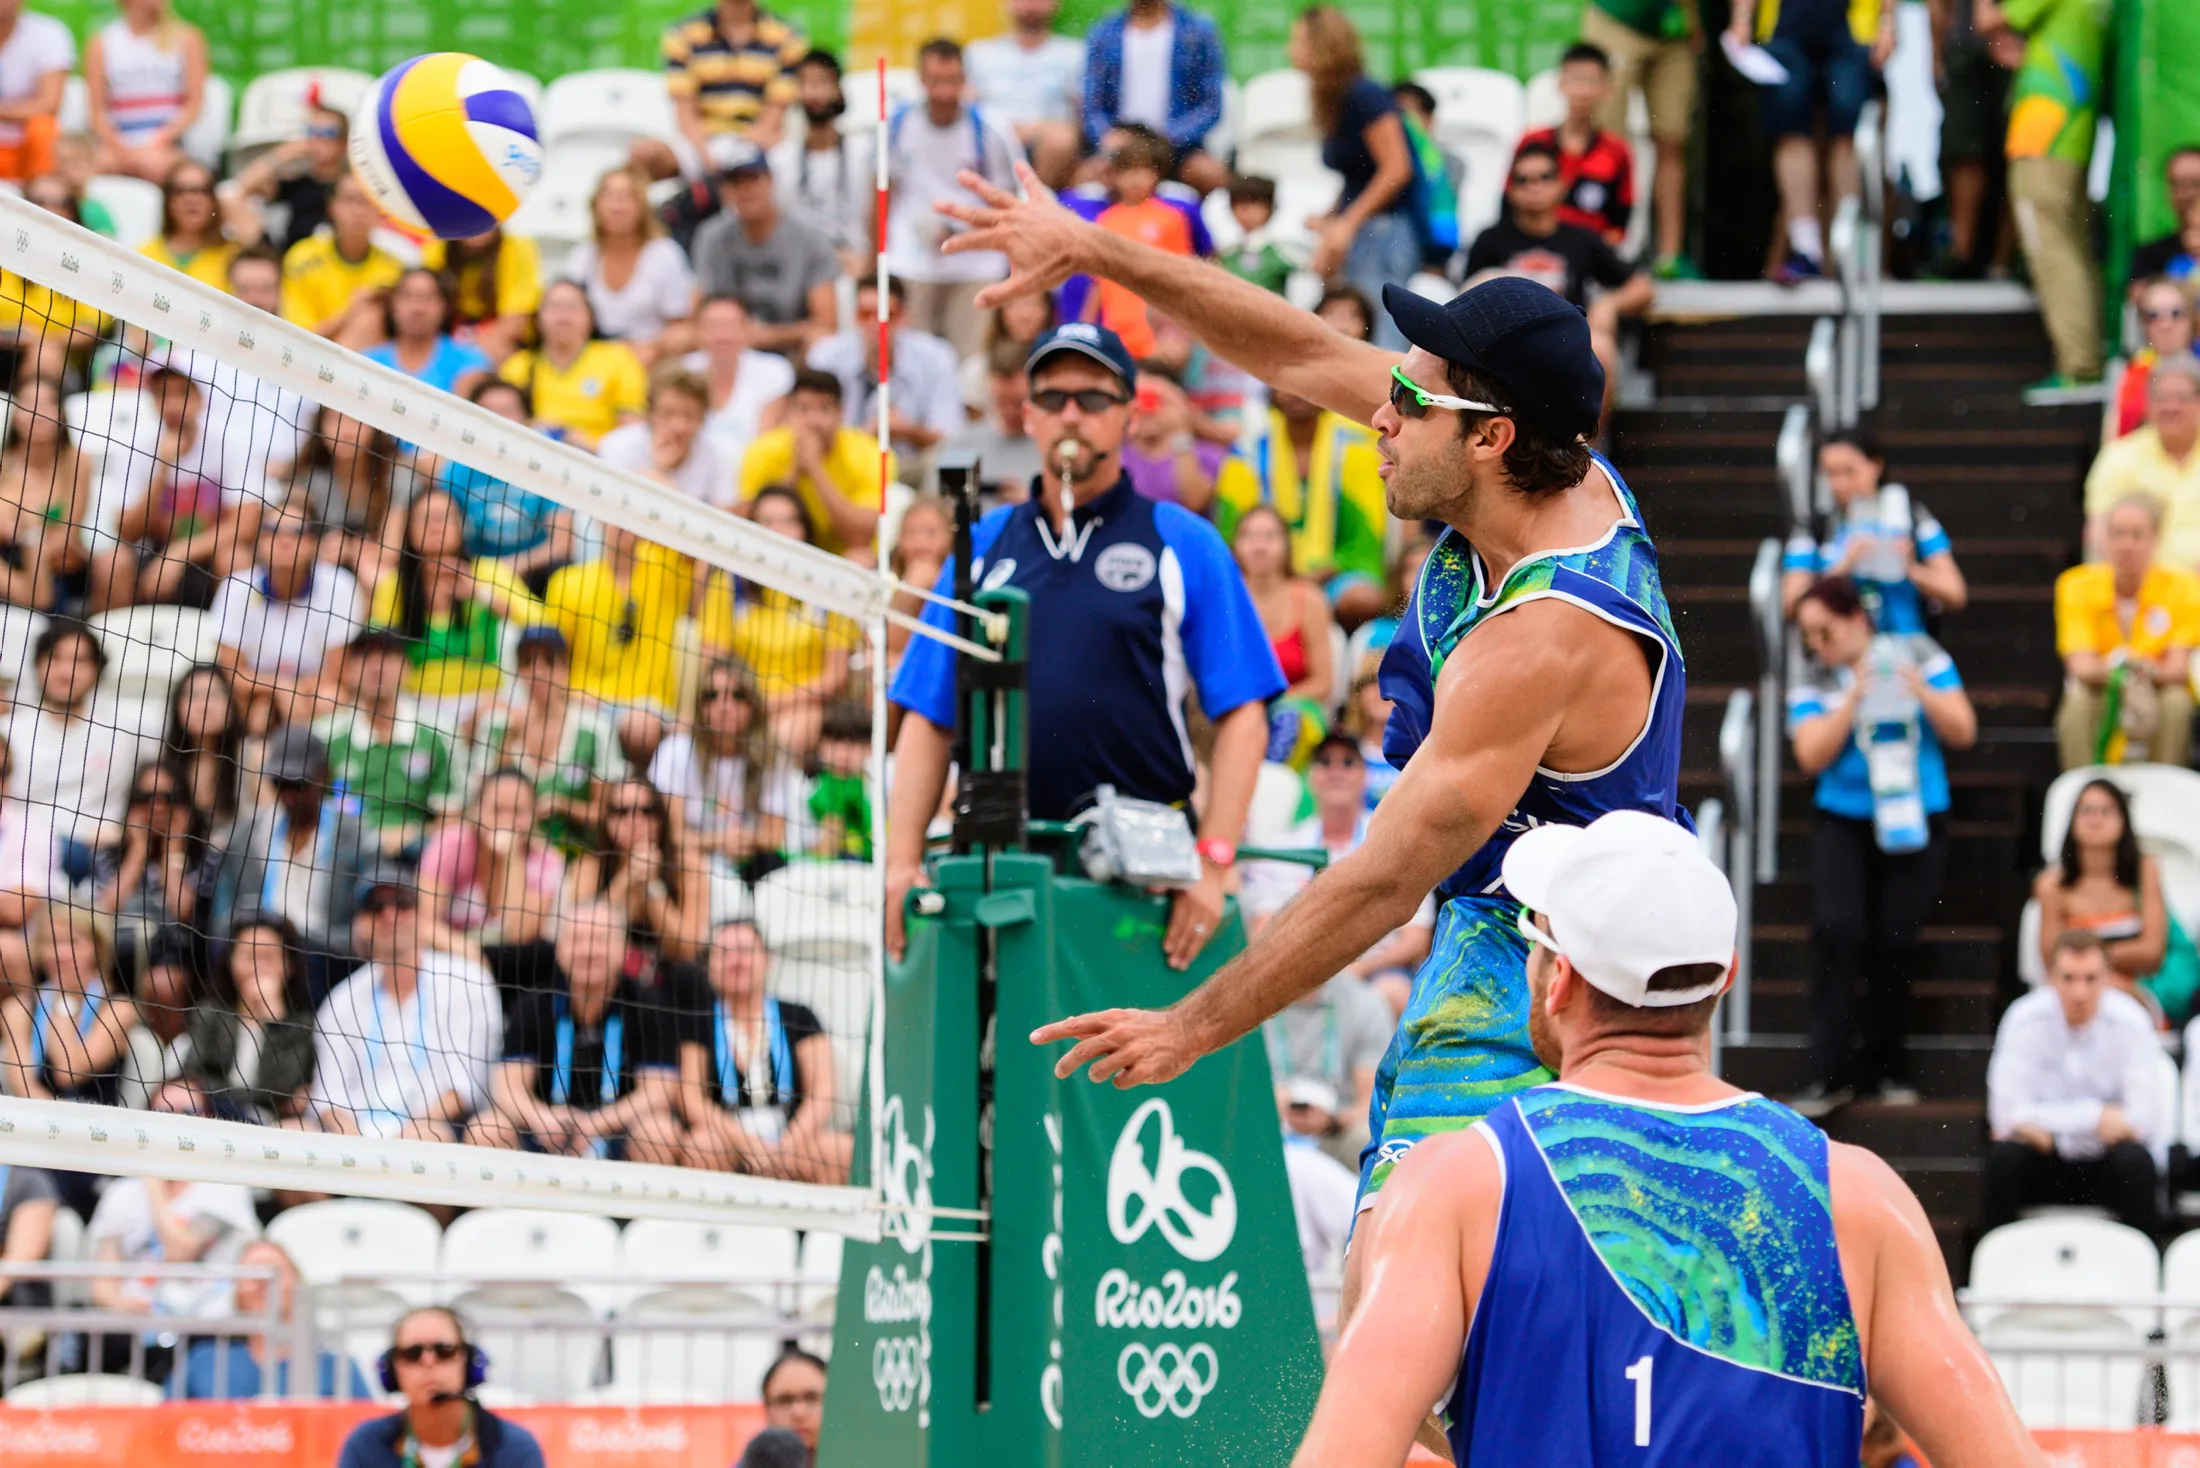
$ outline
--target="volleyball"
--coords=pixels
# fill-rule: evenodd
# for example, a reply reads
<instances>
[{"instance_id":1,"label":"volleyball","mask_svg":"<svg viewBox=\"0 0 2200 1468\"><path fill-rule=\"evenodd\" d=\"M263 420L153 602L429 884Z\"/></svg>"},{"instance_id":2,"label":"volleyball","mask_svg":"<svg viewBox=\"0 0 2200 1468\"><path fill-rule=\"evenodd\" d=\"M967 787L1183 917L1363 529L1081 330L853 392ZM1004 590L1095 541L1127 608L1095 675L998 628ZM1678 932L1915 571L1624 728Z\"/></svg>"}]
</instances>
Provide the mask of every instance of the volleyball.
<instances>
[{"instance_id":1,"label":"volleyball","mask_svg":"<svg viewBox=\"0 0 2200 1468\"><path fill-rule=\"evenodd\" d=\"M432 53L403 62L377 80L350 128L350 159L357 178L384 213L402 225L448 240L483 234L510 216L541 173L542 152L532 107L507 73L483 59L460 53Z\"/></svg>"}]
</instances>

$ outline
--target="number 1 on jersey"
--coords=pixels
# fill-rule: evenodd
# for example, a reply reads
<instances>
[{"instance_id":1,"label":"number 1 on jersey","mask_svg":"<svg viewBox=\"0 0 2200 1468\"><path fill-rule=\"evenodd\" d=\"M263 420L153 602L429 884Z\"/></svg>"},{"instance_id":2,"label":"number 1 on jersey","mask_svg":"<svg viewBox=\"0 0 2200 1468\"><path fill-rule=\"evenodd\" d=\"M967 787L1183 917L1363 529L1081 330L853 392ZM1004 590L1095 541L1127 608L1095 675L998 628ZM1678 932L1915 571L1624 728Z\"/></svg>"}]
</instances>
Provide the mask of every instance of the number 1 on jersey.
<instances>
[{"instance_id":1,"label":"number 1 on jersey","mask_svg":"<svg viewBox=\"0 0 2200 1468\"><path fill-rule=\"evenodd\" d=\"M1635 1384L1635 1412L1634 1445L1638 1447L1649 1447L1651 1436L1652 1387L1653 1357L1646 1355L1624 1371L1624 1376Z\"/></svg>"}]
</instances>

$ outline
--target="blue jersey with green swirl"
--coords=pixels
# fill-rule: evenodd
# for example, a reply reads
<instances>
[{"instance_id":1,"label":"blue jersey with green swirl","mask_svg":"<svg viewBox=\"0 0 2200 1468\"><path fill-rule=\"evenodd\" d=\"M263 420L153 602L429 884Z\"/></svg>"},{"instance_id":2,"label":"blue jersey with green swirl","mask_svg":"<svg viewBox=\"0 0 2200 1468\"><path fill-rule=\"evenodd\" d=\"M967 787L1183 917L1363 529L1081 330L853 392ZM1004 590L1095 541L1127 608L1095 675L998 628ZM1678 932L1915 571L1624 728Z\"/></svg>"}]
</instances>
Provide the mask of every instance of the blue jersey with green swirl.
<instances>
[{"instance_id":1,"label":"blue jersey with green swirl","mask_svg":"<svg viewBox=\"0 0 2200 1468\"><path fill-rule=\"evenodd\" d=\"M1622 756L1603 770L1575 773L1538 768L1524 791L1506 792L1511 808L1494 832L1436 891L1441 904L1429 958L1421 966L1392 1044L1379 1066L1370 1109L1370 1141L1362 1159L1362 1191L1379 1190L1395 1160L1422 1137L1470 1125L1506 1097L1551 1078L1532 1053L1527 1032L1526 947L1514 924L1520 910L1500 882L1503 856L1516 836L1539 824L1585 825L1613 809L1640 809L1690 826L1677 792L1685 692L1685 670L1659 575L1657 555L1630 491L1608 460L1594 458L1615 496L1610 530L1591 546L1542 553L1518 563L1493 587L1474 548L1453 529L1440 536L1425 564L1380 670L1380 689L1393 705L1383 744L1387 760L1401 770L1431 732L1436 684L1449 658L1471 655L1470 633L1499 615L1541 599L1561 599L1635 635L1653 675L1652 699L1644 724Z\"/></svg>"},{"instance_id":2,"label":"blue jersey with green swirl","mask_svg":"<svg viewBox=\"0 0 2200 1468\"><path fill-rule=\"evenodd\" d=\"M1851 1468L1859 1459L1866 1385L1862 1354L1833 1231L1825 1133L1787 1108L1753 1094L1702 1107L1657 1106L1553 1085L1526 1091L1485 1118L1504 1176L1495 1246L1447 1413L1455 1460L1462 1464L1624 1464L1631 1468Z\"/></svg>"}]
</instances>

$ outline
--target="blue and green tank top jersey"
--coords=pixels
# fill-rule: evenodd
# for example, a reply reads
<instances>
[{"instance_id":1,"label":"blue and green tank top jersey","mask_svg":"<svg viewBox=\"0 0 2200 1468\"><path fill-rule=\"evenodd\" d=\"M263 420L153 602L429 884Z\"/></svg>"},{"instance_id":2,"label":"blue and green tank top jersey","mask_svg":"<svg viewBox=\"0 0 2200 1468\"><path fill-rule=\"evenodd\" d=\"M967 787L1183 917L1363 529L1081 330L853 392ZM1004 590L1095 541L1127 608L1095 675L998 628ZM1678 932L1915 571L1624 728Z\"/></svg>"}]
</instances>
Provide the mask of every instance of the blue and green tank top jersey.
<instances>
[{"instance_id":1,"label":"blue and green tank top jersey","mask_svg":"<svg viewBox=\"0 0 2200 1468\"><path fill-rule=\"evenodd\" d=\"M1524 559L1493 587L1474 549L1453 529L1440 536L1421 573L1378 675L1382 692L1393 704L1382 747L1387 760L1401 770L1431 732L1437 679L1468 635L1497 616L1542 599L1561 599L1636 635L1652 663L1652 698L1642 729L1618 760L1597 772L1565 773L1540 768L1490 838L1438 887L1438 927L1390 1049L1379 1066L1370 1117L1371 1142L1362 1160L1362 1193L1378 1189L1395 1159L1421 1137L1470 1125L1508 1095L1551 1078L1534 1057L1527 1035L1526 945L1515 927L1519 906L1502 887L1502 859L1516 836L1540 824L1586 825L1611 810L1638 809L1690 826L1677 791L1686 673L1659 574L1657 554L1630 491L1609 461L1594 457L1618 497L1611 529L1594 544Z\"/></svg>"},{"instance_id":2,"label":"blue and green tank top jersey","mask_svg":"<svg viewBox=\"0 0 2200 1468\"><path fill-rule=\"evenodd\" d=\"M1859 1461L1866 1384L1863 1357L1833 1230L1825 1133L1786 1107L1751 1094L1696 1108L1653 1105L1553 1084L1523 1092L1483 1122L1501 1165L1503 1189L1496 1240L1446 1417L1455 1461L1463 1465L1558 1464L1639 1468L1849 1468Z\"/></svg>"}]
</instances>

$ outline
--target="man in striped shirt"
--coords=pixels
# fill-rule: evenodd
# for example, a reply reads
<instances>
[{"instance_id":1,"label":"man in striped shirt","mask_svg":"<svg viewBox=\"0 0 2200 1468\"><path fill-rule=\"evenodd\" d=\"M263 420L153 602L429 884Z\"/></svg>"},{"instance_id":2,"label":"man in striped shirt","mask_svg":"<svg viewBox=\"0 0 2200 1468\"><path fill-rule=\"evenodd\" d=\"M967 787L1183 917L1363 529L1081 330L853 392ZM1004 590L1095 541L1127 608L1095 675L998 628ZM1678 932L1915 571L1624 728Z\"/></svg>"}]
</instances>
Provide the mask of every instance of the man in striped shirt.
<instances>
[{"instance_id":1,"label":"man in striped shirt","mask_svg":"<svg viewBox=\"0 0 2200 1468\"><path fill-rule=\"evenodd\" d=\"M717 133L740 132L763 149L779 141L785 108L797 98L795 69L810 48L807 38L791 24L748 0L721 0L713 7L675 23L664 34L661 45L668 88L675 105L678 128L699 158L706 155L706 140Z\"/></svg>"}]
</instances>

